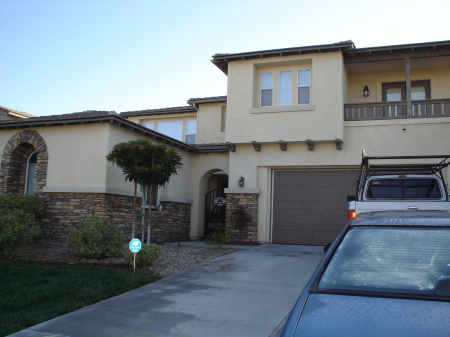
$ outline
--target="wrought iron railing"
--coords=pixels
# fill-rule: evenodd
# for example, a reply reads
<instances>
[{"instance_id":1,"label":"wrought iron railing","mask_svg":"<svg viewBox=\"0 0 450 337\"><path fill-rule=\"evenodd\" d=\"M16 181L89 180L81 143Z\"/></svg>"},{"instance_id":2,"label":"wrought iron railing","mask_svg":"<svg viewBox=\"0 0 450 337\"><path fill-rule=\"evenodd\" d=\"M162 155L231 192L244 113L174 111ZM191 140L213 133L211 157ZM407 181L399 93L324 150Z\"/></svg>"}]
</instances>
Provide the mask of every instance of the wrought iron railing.
<instances>
[{"instance_id":1,"label":"wrought iron railing","mask_svg":"<svg viewBox=\"0 0 450 337\"><path fill-rule=\"evenodd\" d=\"M387 102L348 104L344 104L344 121L351 121L380 120L392 119L423 118L450 117L450 99L432 99L428 100L412 101L411 113L407 116L406 109L406 101L391 102Z\"/></svg>"}]
</instances>

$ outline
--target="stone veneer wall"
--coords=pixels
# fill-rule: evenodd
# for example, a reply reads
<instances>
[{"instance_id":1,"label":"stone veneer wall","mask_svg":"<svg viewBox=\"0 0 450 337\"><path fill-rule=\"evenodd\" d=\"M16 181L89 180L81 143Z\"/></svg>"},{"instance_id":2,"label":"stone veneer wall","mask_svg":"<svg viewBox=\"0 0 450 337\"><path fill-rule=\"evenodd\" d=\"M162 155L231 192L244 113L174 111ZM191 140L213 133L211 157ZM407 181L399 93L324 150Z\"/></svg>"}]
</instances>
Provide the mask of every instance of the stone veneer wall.
<instances>
[{"instance_id":1,"label":"stone veneer wall","mask_svg":"<svg viewBox=\"0 0 450 337\"><path fill-rule=\"evenodd\" d=\"M41 221L45 229L50 230L53 226L55 233L53 240L64 241L67 239L69 224L79 228L79 220L85 219L94 216L105 218L107 223L121 228L127 241L131 239L132 227L132 219L133 197L120 195L99 193L45 193L39 197L47 204L47 214ZM151 231L151 243L159 243L181 241L189 240L190 228L190 219L191 205L187 204L171 202L161 202L164 208L162 212L152 212ZM141 216L136 216L136 237L141 239ZM136 203L140 206L140 197ZM136 212L140 214L140 208ZM147 228L147 222L144 227Z\"/></svg>"},{"instance_id":2,"label":"stone veneer wall","mask_svg":"<svg viewBox=\"0 0 450 337\"><path fill-rule=\"evenodd\" d=\"M258 201L259 195L251 193L226 193L226 218L225 223L226 231L230 234L232 242L257 242L258 209ZM249 221L246 228L240 230L235 227L235 221L232 212L240 207L241 205L246 210L249 217Z\"/></svg>"},{"instance_id":3,"label":"stone veneer wall","mask_svg":"<svg viewBox=\"0 0 450 337\"><path fill-rule=\"evenodd\" d=\"M37 159L34 192L37 196L43 194L43 188L46 184L47 167L48 159L48 154L46 144L38 132L31 130L26 130L14 134L4 147L1 159L0 182L0 193L24 193L26 166L28 157L32 152L36 151Z\"/></svg>"}]
</instances>

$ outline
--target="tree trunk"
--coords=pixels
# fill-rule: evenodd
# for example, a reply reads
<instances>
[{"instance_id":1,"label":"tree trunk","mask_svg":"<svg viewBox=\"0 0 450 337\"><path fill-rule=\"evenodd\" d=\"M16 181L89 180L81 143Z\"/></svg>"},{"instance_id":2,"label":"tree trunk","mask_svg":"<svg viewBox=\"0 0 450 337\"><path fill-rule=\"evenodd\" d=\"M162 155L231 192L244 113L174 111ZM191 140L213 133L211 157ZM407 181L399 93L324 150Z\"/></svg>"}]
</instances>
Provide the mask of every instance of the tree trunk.
<instances>
[{"instance_id":1,"label":"tree trunk","mask_svg":"<svg viewBox=\"0 0 450 337\"><path fill-rule=\"evenodd\" d=\"M149 206L147 224L147 229L148 233L147 238L147 244L150 244L150 230L151 220L152 196L153 195L152 186L150 185L148 186L149 194Z\"/></svg>"},{"instance_id":2,"label":"tree trunk","mask_svg":"<svg viewBox=\"0 0 450 337\"><path fill-rule=\"evenodd\" d=\"M135 237L135 231L136 213L136 209L137 191L137 182L135 182L134 194L133 207L133 215L132 232L132 239L136 238Z\"/></svg>"},{"instance_id":3,"label":"tree trunk","mask_svg":"<svg viewBox=\"0 0 450 337\"><path fill-rule=\"evenodd\" d=\"M145 204L146 188L145 186L141 187L143 188L142 207L142 214L141 231L142 235L141 236L141 242L144 242L144 238L145 232L144 228L145 222Z\"/></svg>"}]
</instances>

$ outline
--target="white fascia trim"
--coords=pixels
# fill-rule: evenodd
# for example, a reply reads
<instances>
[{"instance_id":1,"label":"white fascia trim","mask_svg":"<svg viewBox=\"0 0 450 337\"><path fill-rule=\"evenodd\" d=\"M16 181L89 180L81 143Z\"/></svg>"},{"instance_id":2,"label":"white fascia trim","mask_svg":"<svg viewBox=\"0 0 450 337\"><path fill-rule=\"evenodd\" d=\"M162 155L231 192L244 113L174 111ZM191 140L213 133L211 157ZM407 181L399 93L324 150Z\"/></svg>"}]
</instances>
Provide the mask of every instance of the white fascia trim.
<instances>
[{"instance_id":1,"label":"white fascia trim","mask_svg":"<svg viewBox=\"0 0 450 337\"><path fill-rule=\"evenodd\" d=\"M45 185L42 192L53 193L103 193L114 194L119 195L134 196L134 191L125 190L121 189L105 187L78 187L54 186L50 187ZM138 198L140 196L138 192Z\"/></svg>"},{"instance_id":2,"label":"white fascia trim","mask_svg":"<svg viewBox=\"0 0 450 337\"><path fill-rule=\"evenodd\" d=\"M193 200L191 199L182 198L166 196L161 196L159 199L160 203L161 201L170 202L175 202L180 203L193 204Z\"/></svg>"},{"instance_id":3,"label":"white fascia trim","mask_svg":"<svg viewBox=\"0 0 450 337\"><path fill-rule=\"evenodd\" d=\"M260 189L256 188L257 189L243 188L225 188L224 191L224 193L243 194L260 194Z\"/></svg>"},{"instance_id":4,"label":"white fascia trim","mask_svg":"<svg viewBox=\"0 0 450 337\"><path fill-rule=\"evenodd\" d=\"M267 113L284 112L288 112L309 111L314 111L315 109L315 105L303 104L304 105L288 106L273 106L257 108L252 108L249 112L253 114L260 113Z\"/></svg>"}]
</instances>

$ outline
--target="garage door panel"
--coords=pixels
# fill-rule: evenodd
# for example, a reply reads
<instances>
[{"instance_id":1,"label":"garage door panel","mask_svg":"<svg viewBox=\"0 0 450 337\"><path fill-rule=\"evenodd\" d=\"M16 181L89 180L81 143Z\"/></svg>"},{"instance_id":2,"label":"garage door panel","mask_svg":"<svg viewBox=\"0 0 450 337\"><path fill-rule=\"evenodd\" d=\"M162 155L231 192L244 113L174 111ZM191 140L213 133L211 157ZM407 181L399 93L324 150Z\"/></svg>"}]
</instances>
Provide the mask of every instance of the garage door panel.
<instances>
[{"instance_id":1,"label":"garage door panel","mask_svg":"<svg viewBox=\"0 0 450 337\"><path fill-rule=\"evenodd\" d=\"M348 204L346 200L346 196L354 193L354 186L357 170L319 170L315 171L274 171L272 243L325 245L334 238L344 225L347 219L347 212Z\"/></svg>"}]
</instances>

